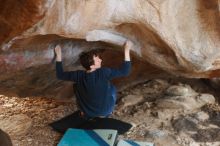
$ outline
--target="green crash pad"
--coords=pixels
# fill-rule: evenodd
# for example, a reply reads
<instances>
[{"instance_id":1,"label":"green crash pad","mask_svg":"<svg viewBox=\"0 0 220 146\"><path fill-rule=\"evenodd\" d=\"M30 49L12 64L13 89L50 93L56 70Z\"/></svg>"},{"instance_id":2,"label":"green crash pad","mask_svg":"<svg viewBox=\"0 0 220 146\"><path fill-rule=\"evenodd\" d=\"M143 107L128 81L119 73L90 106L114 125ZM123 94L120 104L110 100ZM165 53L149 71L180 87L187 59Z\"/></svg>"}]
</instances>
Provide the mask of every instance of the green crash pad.
<instances>
[{"instance_id":1,"label":"green crash pad","mask_svg":"<svg viewBox=\"0 0 220 146\"><path fill-rule=\"evenodd\" d=\"M117 131L115 130L103 129L87 130L79 129L75 129L69 128L71 129L68 129L60 141L58 145L59 146L112 146L116 143L115 142L117 135Z\"/></svg>"}]
</instances>

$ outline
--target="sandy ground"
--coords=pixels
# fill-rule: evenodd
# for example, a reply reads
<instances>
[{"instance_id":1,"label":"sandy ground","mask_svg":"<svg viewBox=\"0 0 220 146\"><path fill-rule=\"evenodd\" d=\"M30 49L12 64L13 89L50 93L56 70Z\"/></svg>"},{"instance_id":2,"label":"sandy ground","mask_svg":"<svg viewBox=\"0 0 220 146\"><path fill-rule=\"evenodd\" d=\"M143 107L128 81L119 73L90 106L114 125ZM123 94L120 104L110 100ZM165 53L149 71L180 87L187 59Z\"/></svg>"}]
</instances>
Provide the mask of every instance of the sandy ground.
<instances>
[{"instance_id":1,"label":"sandy ground","mask_svg":"<svg viewBox=\"0 0 220 146\"><path fill-rule=\"evenodd\" d=\"M118 93L118 102L112 117L132 123L133 127L125 135L119 135L119 139L128 139L153 142L158 146L220 146L220 109L218 103L211 104L207 104L198 109L191 111L182 108L168 109L164 108L162 109L157 107L157 100L164 97L167 88L176 83L164 80L149 80L149 81L130 87ZM62 101L40 97L28 97L24 98L12 97L7 97L3 95L0 95L0 119L1 123L0 128L7 132L11 138L14 146L53 146L57 145L62 136L62 135L54 131L47 125L50 123L74 112L77 108L74 100Z\"/></svg>"}]
</instances>

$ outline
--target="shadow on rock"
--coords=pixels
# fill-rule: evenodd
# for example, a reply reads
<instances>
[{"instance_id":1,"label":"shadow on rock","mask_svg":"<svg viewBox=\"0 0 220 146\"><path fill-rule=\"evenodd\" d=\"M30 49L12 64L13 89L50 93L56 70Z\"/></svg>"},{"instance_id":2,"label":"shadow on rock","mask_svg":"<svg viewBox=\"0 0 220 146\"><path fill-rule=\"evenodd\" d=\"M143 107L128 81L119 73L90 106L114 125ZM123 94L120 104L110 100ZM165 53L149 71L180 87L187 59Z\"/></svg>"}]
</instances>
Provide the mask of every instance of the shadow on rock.
<instances>
[{"instance_id":1,"label":"shadow on rock","mask_svg":"<svg viewBox=\"0 0 220 146\"><path fill-rule=\"evenodd\" d=\"M200 142L213 142L220 141L220 128L210 128L208 129L199 129L197 132L199 133L194 134L191 136L195 141Z\"/></svg>"},{"instance_id":2,"label":"shadow on rock","mask_svg":"<svg viewBox=\"0 0 220 146\"><path fill-rule=\"evenodd\" d=\"M0 129L0 146L12 146L12 143L10 138L9 135Z\"/></svg>"}]
</instances>

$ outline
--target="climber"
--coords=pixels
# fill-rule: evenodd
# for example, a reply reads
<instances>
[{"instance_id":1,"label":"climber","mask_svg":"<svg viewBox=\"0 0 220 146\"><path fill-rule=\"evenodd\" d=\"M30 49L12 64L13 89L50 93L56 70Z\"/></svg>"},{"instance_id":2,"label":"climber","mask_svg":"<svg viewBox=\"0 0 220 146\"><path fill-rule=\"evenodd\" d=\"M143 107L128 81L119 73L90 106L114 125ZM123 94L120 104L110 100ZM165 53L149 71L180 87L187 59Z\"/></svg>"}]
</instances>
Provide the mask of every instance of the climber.
<instances>
[{"instance_id":1,"label":"climber","mask_svg":"<svg viewBox=\"0 0 220 146\"><path fill-rule=\"evenodd\" d=\"M50 124L54 129L58 131L63 133L69 128L94 128L87 122L92 120L90 119L100 119L104 122L107 121L102 119L103 118L109 117L112 113L115 106L116 100L116 90L114 86L110 82L111 79L118 77L126 76L129 74L131 66L130 55L130 49L135 45L130 41L126 41L124 45L124 61L119 69L115 69L111 68L101 67L102 63L102 59L100 58L100 54L95 50L91 50L87 52L82 52L79 57L81 64L86 70L81 70L65 72L63 71L62 62L62 57L61 48L58 44L55 48L56 58L56 74L58 79L68 81L73 81L75 84L75 92L77 101L79 108L79 110L71 115L59 121ZM125 128L130 129L131 125L125 122ZM104 128L106 129L110 127L105 124ZM110 124L113 129L112 124L114 125L114 121ZM118 127L117 122L116 123L115 127ZM99 123L98 125L103 125Z\"/></svg>"}]
</instances>

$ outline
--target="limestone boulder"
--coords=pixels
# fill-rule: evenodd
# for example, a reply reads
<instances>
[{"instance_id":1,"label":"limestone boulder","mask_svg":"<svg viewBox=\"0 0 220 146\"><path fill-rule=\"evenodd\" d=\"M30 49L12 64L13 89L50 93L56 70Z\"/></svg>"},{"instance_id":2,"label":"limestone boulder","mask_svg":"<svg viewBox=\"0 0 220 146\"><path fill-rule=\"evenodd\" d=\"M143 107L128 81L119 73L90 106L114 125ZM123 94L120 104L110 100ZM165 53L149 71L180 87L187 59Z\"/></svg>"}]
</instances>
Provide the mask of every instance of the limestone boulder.
<instances>
[{"instance_id":1,"label":"limestone boulder","mask_svg":"<svg viewBox=\"0 0 220 146\"><path fill-rule=\"evenodd\" d=\"M133 83L144 79L161 76L167 76L167 73L177 76L182 76L192 78L211 78L220 76L220 4L219 0L193 0L189 1L181 0L141 0L129 1L107 0L103 1L99 0L86 1L88 0L75 1L69 0L43 0L15 1L10 0L6 1L2 0L0 8L0 43L1 47L0 52L0 82L9 90L18 90L11 87L9 81L13 82L14 77L27 77L29 82L24 84L31 85L30 82L43 78L42 74L37 73L38 76L35 78L37 70L43 70L53 74L53 68L50 63L54 55L53 49L54 45L58 43L63 45L65 66L77 68L79 65L77 62L77 56L82 50L92 49L96 46L109 49L107 64L111 66L117 65L119 60L123 58L122 47L124 40L128 39L132 40L135 44L132 55L134 63L131 77L124 82L127 83ZM18 81L15 86L22 83L24 81ZM90 41L101 41L106 43L96 42L87 42ZM49 88L51 83L43 89ZM117 85L120 86L120 81Z\"/></svg>"},{"instance_id":2,"label":"limestone boulder","mask_svg":"<svg viewBox=\"0 0 220 146\"><path fill-rule=\"evenodd\" d=\"M29 116L22 114L18 114L20 115L16 115L6 118L0 120L0 128L12 136L24 135L28 133L29 130L32 125L32 119L28 117Z\"/></svg>"},{"instance_id":3,"label":"limestone boulder","mask_svg":"<svg viewBox=\"0 0 220 146\"><path fill-rule=\"evenodd\" d=\"M167 95L162 98L157 100L157 106L161 108L180 109L193 111L192 110L198 109L207 104L211 104L215 103L215 98L213 95L209 94L200 94L196 92L189 86L180 85L178 86L174 85L174 86L169 87L166 92Z\"/></svg>"}]
</instances>

